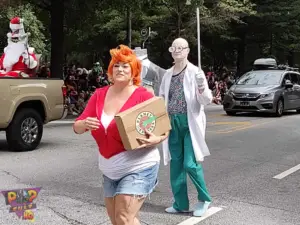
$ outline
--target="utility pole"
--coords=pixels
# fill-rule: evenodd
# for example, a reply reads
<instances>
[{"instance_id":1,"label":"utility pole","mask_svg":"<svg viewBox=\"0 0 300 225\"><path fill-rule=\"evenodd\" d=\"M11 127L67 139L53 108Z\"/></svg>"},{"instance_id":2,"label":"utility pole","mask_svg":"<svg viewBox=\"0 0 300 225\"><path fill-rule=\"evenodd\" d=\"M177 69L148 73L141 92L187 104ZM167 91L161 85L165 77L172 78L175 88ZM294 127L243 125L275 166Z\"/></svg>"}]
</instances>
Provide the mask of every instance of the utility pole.
<instances>
[{"instance_id":1,"label":"utility pole","mask_svg":"<svg viewBox=\"0 0 300 225\"><path fill-rule=\"evenodd\" d=\"M201 40L200 33L200 9L199 5L197 5L196 10L197 26L197 35L198 51L198 67L201 68L201 45L200 38ZM192 5L191 0L187 0L186 3L186 5Z\"/></svg>"},{"instance_id":2,"label":"utility pole","mask_svg":"<svg viewBox=\"0 0 300 225\"><path fill-rule=\"evenodd\" d=\"M130 6L127 6L127 35L128 47L132 48L131 47L132 43L132 22L131 24L132 20L132 15L131 11Z\"/></svg>"}]
</instances>

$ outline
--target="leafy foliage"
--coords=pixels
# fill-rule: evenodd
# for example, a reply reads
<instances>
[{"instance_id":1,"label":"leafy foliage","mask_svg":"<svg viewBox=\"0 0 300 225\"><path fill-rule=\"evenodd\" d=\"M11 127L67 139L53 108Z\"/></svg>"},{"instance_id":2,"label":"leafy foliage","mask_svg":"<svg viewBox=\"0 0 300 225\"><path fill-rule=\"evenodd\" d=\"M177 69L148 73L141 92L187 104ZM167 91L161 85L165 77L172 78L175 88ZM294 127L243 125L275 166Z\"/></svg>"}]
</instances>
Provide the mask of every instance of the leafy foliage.
<instances>
[{"instance_id":1,"label":"leafy foliage","mask_svg":"<svg viewBox=\"0 0 300 225\"><path fill-rule=\"evenodd\" d=\"M7 44L6 40L2 37L6 37L7 32L9 32L9 23L10 19L16 16L20 16L24 19L24 23L25 31L30 33L29 44L30 46L34 47L36 52L40 54L46 53L47 52L45 48L46 46L45 42L44 27L43 23L37 18L34 11L36 10L32 5L28 4L24 5L20 5L16 7L10 6L6 8L2 9L2 11L0 15L1 27L0 31L1 45L3 47Z\"/></svg>"},{"instance_id":2,"label":"leafy foliage","mask_svg":"<svg viewBox=\"0 0 300 225\"><path fill-rule=\"evenodd\" d=\"M110 58L108 50L122 43L127 44L128 26L128 12L131 12L132 42L132 47L141 46L144 42L148 50L150 59L162 67L168 67L172 64L172 60L167 50L174 39L178 37L184 37L189 41L191 50L190 59L194 64L197 60L197 38L196 7L200 7L201 39L201 49L203 66L208 65L221 66L225 65L235 67L235 64L249 65L254 58L274 55L282 64L293 55L300 51L300 0L283 1L279 0L153 0L92 0L88 1L80 0L63 0L61 6L65 8L64 34L65 38L64 44L67 62L79 62L84 66L91 66L94 61L103 61L106 66ZM26 29L33 34L30 40L37 49L45 49L44 38L49 39L49 12L55 12L55 9L51 8L53 1L47 0L22 0L32 3L21 7L27 7L27 14L24 13L32 27ZM0 45L3 46L3 41L7 31L9 13L14 13L12 9L5 8L0 10ZM141 30L150 28L152 32L147 40L141 34ZM38 20L42 20L47 32L43 35L43 26ZM37 20L31 12L36 11ZM39 10L35 9L38 5Z\"/></svg>"}]
</instances>

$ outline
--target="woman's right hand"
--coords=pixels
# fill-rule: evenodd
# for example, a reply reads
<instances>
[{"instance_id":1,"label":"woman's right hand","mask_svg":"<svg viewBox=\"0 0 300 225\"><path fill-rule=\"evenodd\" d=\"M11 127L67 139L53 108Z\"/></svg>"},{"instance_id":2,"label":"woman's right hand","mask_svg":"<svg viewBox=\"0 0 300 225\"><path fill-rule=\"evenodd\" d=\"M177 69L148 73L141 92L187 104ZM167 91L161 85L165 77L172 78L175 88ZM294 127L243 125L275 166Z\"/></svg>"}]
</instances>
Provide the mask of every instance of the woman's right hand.
<instances>
[{"instance_id":1,"label":"woman's right hand","mask_svg":"<svg viewBox=\"0 0 300 225\"><path fill-rule=\"evenodd\" d=\"M84 121L85 128L89 130L94 130L98 129L100 125L100 121L95 117L87 117Z\"/></svg>"}]
</instances>

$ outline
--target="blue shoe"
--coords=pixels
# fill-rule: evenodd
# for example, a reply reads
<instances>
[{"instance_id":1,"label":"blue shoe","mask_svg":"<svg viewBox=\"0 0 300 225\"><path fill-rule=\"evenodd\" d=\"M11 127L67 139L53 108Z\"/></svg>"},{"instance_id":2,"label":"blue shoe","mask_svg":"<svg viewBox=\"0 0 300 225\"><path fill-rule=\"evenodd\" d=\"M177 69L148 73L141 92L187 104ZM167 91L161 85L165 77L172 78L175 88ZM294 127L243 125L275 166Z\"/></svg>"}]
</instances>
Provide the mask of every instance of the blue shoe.
<instances>
[{"instance_id":1,"label":"blue shoe","mask_svg":"<svg viewBox=\"0 0 300 225\"><path fill-rule=\"evenodd\" d=\"M208 208L211 203L212 202L200 202L196 204L195 209L193 213L193 216L198 217L200 217L204 215L208 209Z\"/></svg>"}]
</instances>

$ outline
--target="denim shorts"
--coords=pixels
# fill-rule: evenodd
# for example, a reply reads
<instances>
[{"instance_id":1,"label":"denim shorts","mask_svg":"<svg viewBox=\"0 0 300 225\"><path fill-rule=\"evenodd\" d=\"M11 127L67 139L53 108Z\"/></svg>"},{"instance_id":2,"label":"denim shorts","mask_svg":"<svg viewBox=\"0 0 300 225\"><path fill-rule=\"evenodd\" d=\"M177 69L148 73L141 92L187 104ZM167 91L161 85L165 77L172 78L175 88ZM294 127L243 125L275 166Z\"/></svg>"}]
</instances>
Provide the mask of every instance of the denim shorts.
<instances>
[{"instance_id":1,"label":"denim shorts","mask_svg":"<svg viewBox=\"0 0 300 225\"><path fill-rule=\"evenodd\" d=\"M116 195L123 194L146 197L148 195L153 192L154 189L158 183L158 179L159 163L155 164L155 165L140 171L133 172L118 180L113 180L103 175L103 179L104 197L115 197Z\"/></svg>"}]
</instances>

